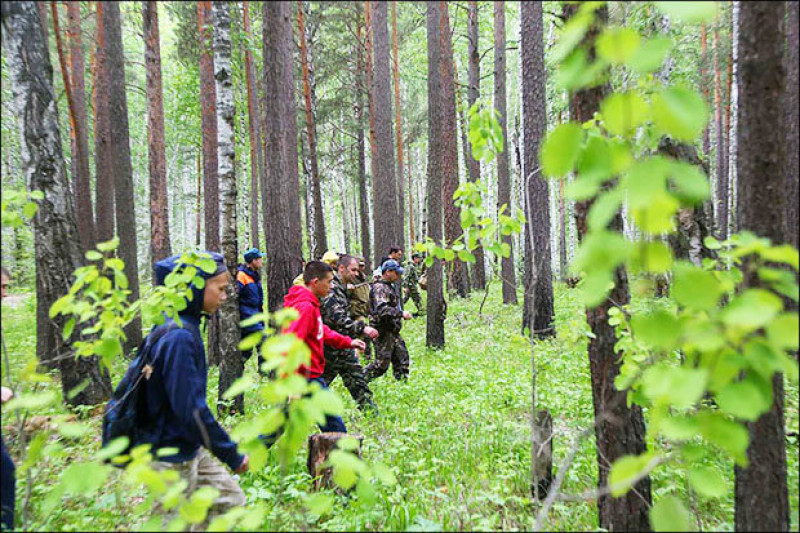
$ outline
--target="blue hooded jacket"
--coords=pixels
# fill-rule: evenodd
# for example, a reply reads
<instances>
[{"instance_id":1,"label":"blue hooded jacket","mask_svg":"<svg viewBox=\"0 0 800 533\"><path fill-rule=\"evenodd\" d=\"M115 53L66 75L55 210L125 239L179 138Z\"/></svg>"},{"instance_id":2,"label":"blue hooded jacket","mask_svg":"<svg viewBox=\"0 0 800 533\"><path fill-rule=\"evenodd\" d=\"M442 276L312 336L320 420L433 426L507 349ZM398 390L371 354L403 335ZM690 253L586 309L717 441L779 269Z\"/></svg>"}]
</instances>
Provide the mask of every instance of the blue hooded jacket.
<instances>
[{"instance_id":1,"label":"blue hooded jacket","mask_svg":"<svg viewBox=\"0 0 800 533\"><path fill-rule=\"evenodd\" d=\"M158 458L162 461L178 463L194 458L200 446L205 446L221 461L234 470L241 465L244 456L238 453L236 444L215 419L207 404L207 365L204 346L199 327L203 311L204 290L192 286L193 296L186 309L179 313L184 327L171 329L152 348L151 359L154 363L154 370L149 380L143 380L148 419L156 421L157 430L153 448L176 447L179 451L173 455ZM173 256L155 263L156 285L163 285L165 276L178 267L179 256ZM206 280L227 270L222 254L207 252L215 261L218 267L214 273L208 273L198 270L199 275ZM167 328L175 322L169 319L157 328Z\"/></svg>"},{"instance_id":2,"label":"blue hooded jacket","mask_svg":"<svg viewBox=\"0 0 800 533\"><path fill-rule=\"evenodd\" d=\"M250 317L263 312L263 291L259 273L251 269L246 265L239 265L236 279L239 296L239 302L240 320L244 320ZM264 323L259 323L241 329L243 338L247 335L264 329Z\"/></svg>"}]
</instances>

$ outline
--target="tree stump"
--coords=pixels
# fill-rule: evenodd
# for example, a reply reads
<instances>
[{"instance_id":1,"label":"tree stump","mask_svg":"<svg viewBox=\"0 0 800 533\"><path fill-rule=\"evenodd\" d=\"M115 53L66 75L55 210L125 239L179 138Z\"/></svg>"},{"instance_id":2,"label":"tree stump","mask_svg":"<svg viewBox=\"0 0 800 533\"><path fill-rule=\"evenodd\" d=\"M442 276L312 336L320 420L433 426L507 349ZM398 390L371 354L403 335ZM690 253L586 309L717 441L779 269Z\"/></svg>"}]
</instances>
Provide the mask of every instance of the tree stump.
<instances>
[{"instance_id":1,"label":"tree stump","mask_svg":"<svg viewBox=\"0 0 800 533\"><path fill-rule=\"evenodd\" d=\"M360 435L337 432L315 433L309 436L308 445L308 453L307 466L309 473L312 477L313 490L319 490L323 488L333 488L335 485L332 479L332 467L322 467L327 460L329 455L337 446L337 442L341 439L349 437L358 440L358 445L354 453L360 458L362 457L361 450L361 445L364 437Z\"/></svg>"},{"instance_id":2,"label":"tree stump","mask_svg":"<svg viewBox=\"0 0 800 533\"><path fill-rule=\"evenodd\" d=\"M552 480L552 458L553 454L552 425L552 418L548 410L537 410L533 425L532 459L533 463L532 468L532 480L531 489L532 493L535 498L543 499L548 493Z\"/></svg>"}]
</instances>

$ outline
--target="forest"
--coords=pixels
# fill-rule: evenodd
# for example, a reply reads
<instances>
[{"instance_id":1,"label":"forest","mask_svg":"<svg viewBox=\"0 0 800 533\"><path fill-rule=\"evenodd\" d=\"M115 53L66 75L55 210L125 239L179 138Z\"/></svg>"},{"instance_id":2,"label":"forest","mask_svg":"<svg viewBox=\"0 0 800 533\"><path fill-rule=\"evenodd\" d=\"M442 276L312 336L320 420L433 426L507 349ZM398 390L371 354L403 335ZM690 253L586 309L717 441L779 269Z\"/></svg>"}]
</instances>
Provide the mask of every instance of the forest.
<instances>
[{"instance_id":1,"label":"forest","mask_svg":"<svg viewBox=\"0 0 800 533\"><path fill-rule=\"evenodd\" d=\"M2 530L40 531L487 530L799 531L798 431L800 102L798 1L621 2L617 1L144 1L2 1L2 146Z\"/></svg>"}]
</instances>

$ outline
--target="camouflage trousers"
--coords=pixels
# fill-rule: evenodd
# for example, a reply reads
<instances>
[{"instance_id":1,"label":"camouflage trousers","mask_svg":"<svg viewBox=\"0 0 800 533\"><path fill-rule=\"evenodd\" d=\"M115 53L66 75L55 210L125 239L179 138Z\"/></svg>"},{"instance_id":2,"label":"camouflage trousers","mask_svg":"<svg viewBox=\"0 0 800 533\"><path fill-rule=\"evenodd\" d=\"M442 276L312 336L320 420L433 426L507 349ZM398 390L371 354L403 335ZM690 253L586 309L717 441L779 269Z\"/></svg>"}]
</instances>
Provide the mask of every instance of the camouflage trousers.
<instances>
[{"instance_id":1,"label":"camouflage trousers","mask_svg":"<svg viewBox=\"0 0 800 533\"><path fill-rule=\"evenodd\" d=\"M409 367L410 361L409 354L404 341L399 333L387 333L381 332L375 342L376 359L365 368L366 378L368 382L385 374L391 364L394 376L396 380L407 379L409 372Z\"/></svg>"},{"instance_id":2,"label":"camouflage trousers","mask_svg":"<svg viewBox=\"0 0 800 533\"><path fill-rule=\"evenodd\" d=\"M188 483L184 492L188 498L193 492L202 487L212 487L218 490L219 494L209 509L206 519L200 524L194 524L190 526L190 531L203 531L214 518L225 513L234 507L245 506L246 498L237 480L230 472L228 468L211 455L205 448L200 448L193 459L179 463L174 463L158 461L152 463L153 468L157 470L171 469L177 471L181 479ZM159 503L156 508L156 512L165 516L168 521L178 516L178 511L175 507L166 513Z\"/></svg>"},{"instance_id":3,"label":"camouflage trousers","mask_svg":"<svg viewBox=\"0 0 800 533\"><path fill-rule=\"evenodd\" d=\"M348 350L333 350L325 349L325 370L322 377L329 386L337 376L341 376L343 383L348 390L353 399L357 402L360 409L366 405L373 406L372 393L366 380L364 370L359 361L358 357L352 349Z\"/></svg>"},{"instance_id":4,"label":"camouflage trousers","mask_svg":"<svg viewBox=\"0 0 800 533\"><path fill-rule=\"evenodd\" d=\"M418 286L414 285L413 287L407 287L407 292L402 300L404 305L409 299L413 300L417 310L417 315L422 315L426 312L422 305L422 301Z\"/></svg>"}]
</instances>

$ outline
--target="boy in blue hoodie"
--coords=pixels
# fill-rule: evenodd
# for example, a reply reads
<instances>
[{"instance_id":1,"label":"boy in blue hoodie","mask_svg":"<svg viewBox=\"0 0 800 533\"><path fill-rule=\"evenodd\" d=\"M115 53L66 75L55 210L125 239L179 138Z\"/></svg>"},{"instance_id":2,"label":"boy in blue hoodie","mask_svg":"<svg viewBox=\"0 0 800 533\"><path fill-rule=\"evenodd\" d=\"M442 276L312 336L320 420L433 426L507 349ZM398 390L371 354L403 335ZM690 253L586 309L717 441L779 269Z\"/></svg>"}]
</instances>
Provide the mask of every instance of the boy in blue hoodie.
<instances>
[{"instance_id":1,"label":"boy in blue hoodie","mask_svg":"<svg viewBox=\"0 0 800 533\"><path fill-rule=\"evenodd\" d=\"M222 255L214 252L205 252L216 262L216 270L210 274L198 269L198 275L205 279L205 286L200 290L192 285L193 295L186 308L179 313L183 326L177 327L171 318L157 328L171 328L152 346L151 359L154 368L149 380L144 380L145 419L153 422L154 429L148 439L153 450L169 447L178 449L177 453L159 459L153 466L159 469L174 468L187 483L187 495L203 486L212 486L221 492L210 509L206 524L215 516L245 503L245 495L228 469L238 474L248 471L249 457L238 453L236 445L215 419L207 404L207 365L200 327L201 317L213 314L226 299L226 289L231 280ZM180 267L178 255L156 262L155 268L156 284L163 285L167 274Z\"/></svg>"},{"instance_id":2,"label":"boy in blue hoodie","mask_svg":"<svg viewBox=\"0 0 800 533\"><path fill-rule=\"evenodd\" d=\"M239 300L240 321L243 321L255 315L263 313L263 292L260 275L260 271L263 265L263 258L265 254L261 253L258 248L251 248L244 253L243 258L245 263L238 266L236 278ZM261 322L241 329L241 338L244 339L251 334L263 330L265 325ZM263 357L260 353L260 345L252 350L242 353L243 360L248 361L254 349L258 354L258 370L261 375L261 366L264 361Z\"/></svg>"}]
</instances>

